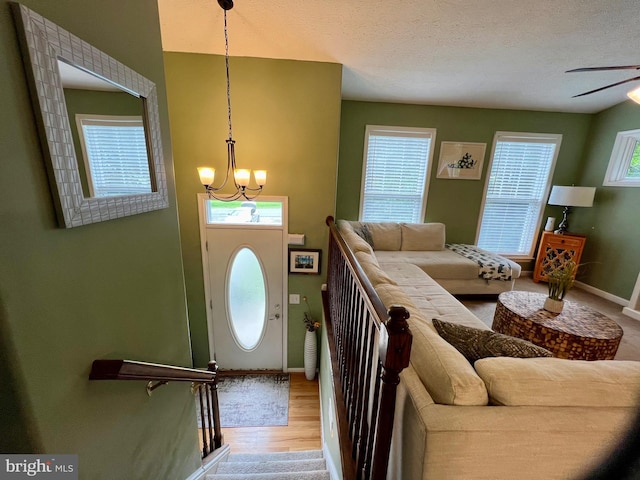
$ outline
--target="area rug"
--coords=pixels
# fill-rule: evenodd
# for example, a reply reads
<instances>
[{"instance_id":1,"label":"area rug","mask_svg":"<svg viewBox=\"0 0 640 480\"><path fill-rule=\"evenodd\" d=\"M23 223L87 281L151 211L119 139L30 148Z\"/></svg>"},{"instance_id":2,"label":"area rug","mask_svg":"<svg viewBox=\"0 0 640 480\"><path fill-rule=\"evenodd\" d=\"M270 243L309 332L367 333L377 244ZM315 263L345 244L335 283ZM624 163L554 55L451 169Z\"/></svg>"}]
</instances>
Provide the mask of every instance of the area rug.
<instances>
[{"instance_id":1,"label":"area rug","mask_svg":"<svg viewBox=\"0 0 640 480\"><path fill-rule=\"evenodd\" d=\"M286 426L288 422L289 380L289 374L248 374L244 375L223 375L218 382L218 397L220 412L221 427L248 427L271 426ZM196 396L198 416L198 427L202 428L199 410L199 400Z\"/></svg>"}]
</instances>

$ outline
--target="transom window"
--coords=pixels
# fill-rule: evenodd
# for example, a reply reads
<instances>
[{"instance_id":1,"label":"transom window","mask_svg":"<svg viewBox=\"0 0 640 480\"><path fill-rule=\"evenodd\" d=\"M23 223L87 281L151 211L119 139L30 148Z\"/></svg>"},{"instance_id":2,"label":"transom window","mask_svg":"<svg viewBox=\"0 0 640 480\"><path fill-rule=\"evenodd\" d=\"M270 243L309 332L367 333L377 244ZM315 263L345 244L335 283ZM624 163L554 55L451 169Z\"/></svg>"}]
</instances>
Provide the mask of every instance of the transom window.
<instances>
[{"instance_id":1,"label":"transom window","mask_svg":"<svg viewBox=\"0 0 640 480\"><path fill-rule=\"evenodd\" d=\"M428 180L435 141L436 129L401 127L375 126L368 125L366 129L359 220L372 222L381 221L392 221L412 223L419 223L423 221L425 212Z\"/></svg>"},{"instance_id":2,"label":"transom window","mask_svg":"<svg viewBox=\"0 0 640 480\"><path fill-rule=\"evenodd\" d=\"M477 240L477 246L496 253L515 257L532 258L536 239L562 137L558 134L546 134L497 132L494 141L490 167L485 186L485 196L480 215L480 225Z\"/></svg>"},{"instance_id":3,"label":"transom window","mask_svg":"<svg viewBox=\"0 0 640 480\"><path fill-rule=\"evenodd\" d=\"M640 186L640 130L618 131L603 184L605 186L609 186L636 187Z\"/></svg>"},{"instance_id":4,"label":"transom window","mask_svg":"<svg viewBox=\"0 0 640 480\"><path fill-rule=\"evenodd\" d=\"M241 225L254 227L271 226L282 226L283 218L284 202L281 200L271 200L261 197L252 201L241 200L229 201L224 201L213 199L205 199L206 224L210 225Z\"/></svg>"}]
</instances>

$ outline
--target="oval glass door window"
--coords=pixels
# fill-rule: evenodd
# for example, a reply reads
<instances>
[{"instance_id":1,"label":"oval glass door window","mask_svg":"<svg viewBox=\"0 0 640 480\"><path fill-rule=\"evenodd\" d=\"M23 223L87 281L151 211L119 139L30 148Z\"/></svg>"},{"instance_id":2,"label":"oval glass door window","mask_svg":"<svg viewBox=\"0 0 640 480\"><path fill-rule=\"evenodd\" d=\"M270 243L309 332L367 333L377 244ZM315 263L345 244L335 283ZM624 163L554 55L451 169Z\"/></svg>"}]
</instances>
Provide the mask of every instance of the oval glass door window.
<instances>
[{"instance_id":1,"label":"oval glass door window","mask_svg":"<svg viewBox=\"0 0 640 480\"><path fill-rule=\"evenodd\" d=\"M249 351L257 347L263 335L266 325L266 284L263 269L256 255L250 248L242 247L233 257L228 271L227 290L228 320L235 340L242 349Z\"/></svg>"}]
</instances>

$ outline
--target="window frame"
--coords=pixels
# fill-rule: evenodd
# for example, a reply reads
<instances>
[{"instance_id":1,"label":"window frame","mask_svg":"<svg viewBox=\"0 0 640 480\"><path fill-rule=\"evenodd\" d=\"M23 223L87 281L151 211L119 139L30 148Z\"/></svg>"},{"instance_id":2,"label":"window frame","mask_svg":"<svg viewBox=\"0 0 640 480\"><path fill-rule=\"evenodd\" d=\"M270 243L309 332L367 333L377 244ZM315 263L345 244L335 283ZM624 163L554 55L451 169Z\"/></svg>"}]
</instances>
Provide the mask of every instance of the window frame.
<instances>
[{"instance_id":1,"label":"window frame","mask_svg":"<svg viewBox=\"0 0 640 480\"><path fill-rule=\"evenodd\" d=\"M370 138L372 134L378 134L382 135L386 133L401 137L403 133L410 137L420 137L429 138L430 142L426 163L424 185L421 196L422 197L418 223L424 222L426 211L427 200L436 141L436 129L432 128L397 126L375 125L366 125L364 139L364 145L359 206L358 217L359 221L363 221L367 165ZM397 221L392 218L387 221Z\"/></svg>"},{"instance_id":2,"label":"window frame","mask_svg":"<svg viewBox=\"0 0 640 480\"><path fill-rule=\"evenodd\" d=\"M619 131L616 136L610 159L608 165L603 182L603 186L630 187L640 187L640 177L636 178L628 178L626 175L629 170L633 154L640 139L640 129Z\"/></svg>"},{"instance_id":3,"label":"window frame","mask_svg":"<svg viewBox=\"0 0 640 480\"><path fill-rule=\"evenodd\" d=\"M551 187L554 173L563 138L563 134L523 132L519 132L497 131L494 136L491 153L488 166L476 231L475 244L478 245L485 208L487 201L487 196L497 145L499 141L521 141L525 143L555 143L556 146L549 170L548 176L541 199L539 210L537 215L536 226L534 230L539 232L542 224L543 217ZM538 235L534 234L532 238L530 247L528 253L510 253L494 252L512 260L529 261L534 259L535 249L537 243Z\"/></svg>"},{"instance_id":4,"label":"window frame","mask_svg":"<svg viewBox=\"0 0 640 480\"><path fill-rule=\"evenodd\" d=\"M95 126L130 128L142 128L143 132L143 139L146 150L145 155L149 176L149 191L143 191L134 193L132 195L152 193L154 188L154 183L152 173L152 166L149 162L149 147L147 143L146 134L144 130L144 119L142 115L111 115L89 114L77 113L75 118L87 181L88 188L90 197L101 198L110 198L124 196L120 193L116 194L112 193L105 195L96 195L96 188L95 177L93 174L84 126Z\"/></svg>"}]
</instances>

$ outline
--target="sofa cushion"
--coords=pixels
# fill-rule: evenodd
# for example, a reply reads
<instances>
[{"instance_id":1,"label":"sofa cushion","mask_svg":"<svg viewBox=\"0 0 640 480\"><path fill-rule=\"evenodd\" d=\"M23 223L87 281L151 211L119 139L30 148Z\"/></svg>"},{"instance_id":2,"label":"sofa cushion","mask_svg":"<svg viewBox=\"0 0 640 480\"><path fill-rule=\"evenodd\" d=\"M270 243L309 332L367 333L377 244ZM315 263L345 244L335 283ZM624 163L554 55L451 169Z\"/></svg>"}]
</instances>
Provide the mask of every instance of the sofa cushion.
<instances>
[{"instance_id":1,"label":"sofa cushion","mask_svg":"<svg viewBox=\"0 0 640 480\"><path fill-rule=\"evenodd\" d=\"M414 224L403 223L401 226L401 250L406 251L438 251L444 249L445 241L445 225L442 223L436 223Z\"/></svg>"},{"instance_id":2,"label":"sofa cushion","mask_svg":"<svg viewBox=\"0 0 640 480\"><path fill-rule=\"evenodd\" d=\"M471 364L484 357L498 357L502 356L523 358L540 357L548 357L552 356L551 352L528 341L494 332L490 330L478 329L439 320L434 318L433 325L441 336L463 354Z\"/></svg>"},{"instance_id":3,"label":"sofa cushion","mask_svg":"<svg viewBox=\"0 0 640 480\"><path fill-rule=\"evenodd\" d=\"M488 395L484 383L467 360L452 346L438 335L432 324L418 313L414 313L408 320L413 337L411 356L411 363L423 384L436 403L448 405L488 405Z\"/></svg>"},{"instance_id":4,"label":"sofa cushion","mask_svg":"<svg viewBox=\"0 0 640 480\"><path fill-rule=\"evenodd\" d=\"M587 361L547 358L520 359L503 357L478 360L475 364L475 369L486 384L492 404L518 406L568 406L591 407L637 407L640 399L640 362L628 361Z\"/></svg>"},{"instance_id":5,"label":"sofa cushion","mask_svg":"<svg viewBox=\"0 0 640 480\"><path fill-rule=\"evenodd\" d=\"M435 251L375 251L376 256L381 263L408 263L416 265L432 278L439 279L475 279L479 278L479 267L475 262L447 249Z\"/></svg>"},{"instance_id":6,"label":"sofa cushion","mask_svg":"<svg viewBox=\"0 0 640 480\"><path fill-rule=\"evenodd\" d=\"M374 255L359 251L354 254L357 260L372 285L375 286L382 283L396 285L396 282L385 272L379 266Z\"/></svg>"},{"instance_id":7,"label":"sofa cushion","mask_svg":"<svg viewBox=\"0 0 640 480\"><path fill-rule=\"evenodd\" d=\"M363 239L354 232L352 231L347 231L342 233L342 237L354 253L359 252L364 252L368 253L373 254L372 247Z\"/></svg>"},{"instance_id":8,"label":"sofa cushion","mask_svg":"<svg viewBox=\"0 0 640 480\"><path fill-rule=\"evenodd\" d=\"M371 236L374 250L378 250L395 251L400 250L402 237L401 228L400 223L390 222L373 222L365 224Z\"/></svg>"}]
</instances>

